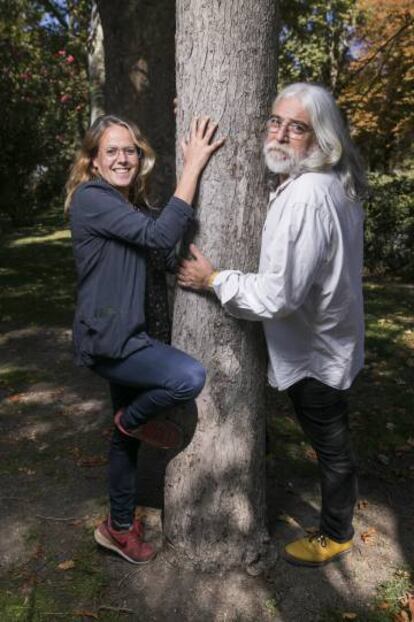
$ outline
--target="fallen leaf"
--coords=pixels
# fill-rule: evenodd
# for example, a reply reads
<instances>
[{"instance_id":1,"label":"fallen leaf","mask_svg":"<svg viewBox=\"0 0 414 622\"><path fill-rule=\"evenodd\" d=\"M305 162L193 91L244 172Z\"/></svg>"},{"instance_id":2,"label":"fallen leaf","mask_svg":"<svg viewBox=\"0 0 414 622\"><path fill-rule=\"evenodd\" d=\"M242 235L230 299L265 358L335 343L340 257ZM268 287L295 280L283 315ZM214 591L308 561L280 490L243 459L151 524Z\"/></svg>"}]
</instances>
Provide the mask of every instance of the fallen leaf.
<instances>
[{"instance_id":1,"label":"fallen leaf","mask_svg":"<svg viewBox=\"0 0 414 622\"><path fill-rule=\"evenodd\" d=\"M389 609L390 605L387 601L384 601L379 604L378 604L377 608L381 610L385 610Z\"/></svg>"},{"instance_id":2,"label":"fallen leaf","mask_svg":"<svg viewBox=\"0 0 414 622\"><path fill-rule=\"evenodd\" d=\"M56 567L60 570L65 571L66 571L71 569L75 567L75 562L72 560L67 560L62 562Z\"/></svg>"},{"instance_id":3,"label":"fallen leaf","mask_svg":"<svg viewBox=\"0 0 414 622\"><path fill-rule=\"evenodd\" d=\"M23 401L24 397L25 399L25 394L23 393L19 393L9 396L7 399L7 401L11 402L15 402L17 403Z\"/></svg>"},{"instance_id":4,"label":"fallen leaf","mask_svg":"<svg viewBox=\"0 0 414 622\"><path fill-rule=\"evenodd\" d=\"M361 539L364 543L365 544L370 545L374 543L376 539L377 535L377 532L375 528L371 527L360 535Z\"/></svg>"},{"instance_id":5,"label":"fallen leaf","mask_svg":"<svg viewBox=\"0 0 414 622\"><path fill-rule=\"evenodd\" d=\"M310 461L315 462L317 461L317 455L314 449L310 447L307 447L304 453L305 455Z\"/></svg>"},{"instance_id":6,"label":"fallen leaf","mask_svg":"<svg viewBox=\"0 0 414 622\"><path fill-rule=\"evenodd\" d=\"M98 614L94 612L86 610L78 610L73 612L73 615L81 617L87 617L95 619L98 619Z\"/></svg>"},{"instance_id":7,"label":"fallen leaf","mask_svg":"<svg viewBox=\"0 0 414 622\"><path fill-rule=\"evenodd\" d=\"M345 614L344 612L342 616L343 620L353 620L357 619L357 614L352 612L346 612Z\"/></svg>"}]
</instances>

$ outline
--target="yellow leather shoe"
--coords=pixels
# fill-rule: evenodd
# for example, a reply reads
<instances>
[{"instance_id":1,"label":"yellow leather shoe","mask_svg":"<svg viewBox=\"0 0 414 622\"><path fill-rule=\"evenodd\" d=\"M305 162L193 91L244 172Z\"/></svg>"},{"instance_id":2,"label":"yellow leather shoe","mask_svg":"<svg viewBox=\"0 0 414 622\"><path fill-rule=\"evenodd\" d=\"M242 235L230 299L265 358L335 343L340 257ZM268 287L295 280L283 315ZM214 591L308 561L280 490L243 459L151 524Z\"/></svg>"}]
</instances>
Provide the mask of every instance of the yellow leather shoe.
<instances>
[{"instance_id":1,"label":"yellow leather shoe","mask_svg":"<svg viewBox=\"0 0 414 622\"><path fill-rule=\"evenodd\" d=\"M296 565L312 567L319 567L327 564L350 552L352 548L352 540L344 542L337 542L322 533L318 533L294 541L287 545L284 550L284 557L286 561Z\"/></svg>"}]
</instances>

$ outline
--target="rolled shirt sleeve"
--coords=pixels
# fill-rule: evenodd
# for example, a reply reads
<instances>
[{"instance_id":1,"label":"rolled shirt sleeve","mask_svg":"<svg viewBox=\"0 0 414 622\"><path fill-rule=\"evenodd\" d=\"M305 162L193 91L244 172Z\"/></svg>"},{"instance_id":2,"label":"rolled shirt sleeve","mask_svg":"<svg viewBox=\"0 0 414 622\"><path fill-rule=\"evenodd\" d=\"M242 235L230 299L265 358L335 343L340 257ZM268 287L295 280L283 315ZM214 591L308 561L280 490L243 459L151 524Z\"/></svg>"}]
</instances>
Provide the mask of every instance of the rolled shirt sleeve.
<instances>
[{"instance_id":1,"label":"rolled shirt sleeve","mask_svg":"<svg viewBox=\"0 0 414 622\"><path fill-rule=\"evenodd\" d=\"M302 305L311 287L329 255L330 241L330 224L324 213L313 206L304 203L295 204L278 219L274 228L267 220L263 232L259 272L255 274L231 270L222 270L213 281L213 289L226 311L237 318L255 321L287 316Z\"/></svg>"}]
</instances>

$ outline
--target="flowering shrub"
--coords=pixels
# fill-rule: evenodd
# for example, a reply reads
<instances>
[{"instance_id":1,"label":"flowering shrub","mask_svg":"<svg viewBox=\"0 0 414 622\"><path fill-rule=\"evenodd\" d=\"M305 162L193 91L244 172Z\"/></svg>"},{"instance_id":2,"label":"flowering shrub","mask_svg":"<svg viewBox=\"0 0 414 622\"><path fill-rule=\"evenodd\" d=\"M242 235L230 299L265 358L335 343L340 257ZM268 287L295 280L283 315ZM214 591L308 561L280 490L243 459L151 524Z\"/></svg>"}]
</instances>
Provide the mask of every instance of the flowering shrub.
<instances>
[{"instance_id":1,"label":"flowering shrub","mask_svg":"<svg viewBox=\"0 0 414 622\"><path fill-rule=\"evenodd\" d=\"M0 214L6 215L15 224L29 223L37 211L47 208L51 200L62 192L73 151L88 121L88 89L86 65L86 45L87 27L84 34L78 36L76 32L70 32L57 24L40 9L36 3L20 0L7 4L7 11L3 9L4 0L0 0L0 108L1 112L0 141L2 156L0 160ZM72 3L85 12L85 20L89 13L88 3Z\"/></svg>"}]
</instances>

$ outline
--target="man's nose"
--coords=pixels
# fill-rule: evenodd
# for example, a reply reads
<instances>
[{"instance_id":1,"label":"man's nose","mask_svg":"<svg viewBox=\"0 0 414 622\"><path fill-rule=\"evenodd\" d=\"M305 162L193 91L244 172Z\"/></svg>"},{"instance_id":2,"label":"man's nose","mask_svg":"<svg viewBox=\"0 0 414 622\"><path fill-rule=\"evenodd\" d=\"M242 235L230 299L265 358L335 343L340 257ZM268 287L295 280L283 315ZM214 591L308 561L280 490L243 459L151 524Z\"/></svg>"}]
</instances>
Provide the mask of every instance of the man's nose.
<instances>
[{"instance_id":1,"label":"man's nose","mask_svg":"<svg viewBox=\"0 0 414 622\"><path fill-rule=\"evenodd\" d=\"M269 132L272 136L274 138L279 142L287 142L289 138L288 124L282 123L279 128L273 127L269 128Z\"/></svg>"}]
</instances>

